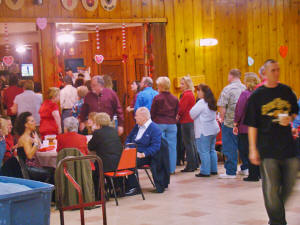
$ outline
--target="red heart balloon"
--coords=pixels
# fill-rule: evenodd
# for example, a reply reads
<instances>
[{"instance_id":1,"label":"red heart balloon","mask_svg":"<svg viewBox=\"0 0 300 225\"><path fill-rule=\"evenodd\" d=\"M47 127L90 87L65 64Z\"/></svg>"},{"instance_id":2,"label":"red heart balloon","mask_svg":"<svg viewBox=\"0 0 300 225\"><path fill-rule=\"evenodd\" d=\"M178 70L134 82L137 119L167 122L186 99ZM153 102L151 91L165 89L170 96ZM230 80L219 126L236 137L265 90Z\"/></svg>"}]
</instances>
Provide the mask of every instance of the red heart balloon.
<instances>
[{"instance_id":1,"label":"red heart balloon","mask_svg":"<svg viewBox=\"0 0 300 225\"><path fill-rule=\"evenodd\" d=\"M94 60L95 58L96 63L99 64L103 62L104 58L104 56L102 55L95 55Z\"/></svg>"},{"instance_id":2,"label":"red heart balloon","mask_svg":"<svg viewBox=\"0 0 300 225\"><path fill-rule=\"evenodd\" d=\"M7 66L11 66L13 64L14 60L13 56L4 56L3 59L4 64Z\"/></svg>"},{"instance_id":3,"label":"red heart balloon","mask_svg":"<svg viewBox=\"0 0 300 225\"><path fill-rule=\"evenodd\" d=\"M288 46L280 46L279 51L280 54L282 58L285 58L287 56L288 50Z\"/></svg>"}]
</instances>

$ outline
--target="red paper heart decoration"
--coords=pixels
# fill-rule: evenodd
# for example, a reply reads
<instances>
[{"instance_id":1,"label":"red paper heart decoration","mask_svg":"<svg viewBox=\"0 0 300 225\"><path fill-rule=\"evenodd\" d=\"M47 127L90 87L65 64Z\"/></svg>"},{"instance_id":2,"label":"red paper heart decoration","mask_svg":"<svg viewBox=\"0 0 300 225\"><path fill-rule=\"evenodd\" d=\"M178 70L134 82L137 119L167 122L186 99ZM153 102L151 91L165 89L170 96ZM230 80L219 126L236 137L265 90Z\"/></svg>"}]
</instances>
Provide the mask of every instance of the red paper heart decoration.
<instances>
[{"instance_id":1,"label":"red paper heart decoration","mask_svg":"<svg viewBox=\"0 0 300 225\"><path fill-rule=\"evenodd\" d=\"M280 54L282 58L285 58L287 56L288 50L288 46L280 46L279 51Z\"/></svg>"},{"instance_id":2,"label":"red paper heart decoration","mask_svg":"<svg viewBox=\"0 0 300 225\"><path fill-rule=\"evenodd\" d=\"M46 28L47 24L47 18L37 18L36 23L39 28L39 29L44 30Z\"/></svg>"},{"instance_id":3,"label":"red paper heart decoration","mask_svg":"<svg viewBox=\"0 0 300 225\"><path fill-rule=\"evenodd\" d=\"M104 56L102 55L95 55L94 58L97 64L101 64L103 62L104 58Z\"/></svg>"},{"instance_id":4,"label":"red paper heart decoration","mask_svg":"<svg viewBox=\"0 0 300 225\"><path fill-rule=\"evenodd\" d=\"M14 60L13 56L4 56L3 59L4 64L7 66L11 66L13 64Z\"/></svg>"}]
</instances>

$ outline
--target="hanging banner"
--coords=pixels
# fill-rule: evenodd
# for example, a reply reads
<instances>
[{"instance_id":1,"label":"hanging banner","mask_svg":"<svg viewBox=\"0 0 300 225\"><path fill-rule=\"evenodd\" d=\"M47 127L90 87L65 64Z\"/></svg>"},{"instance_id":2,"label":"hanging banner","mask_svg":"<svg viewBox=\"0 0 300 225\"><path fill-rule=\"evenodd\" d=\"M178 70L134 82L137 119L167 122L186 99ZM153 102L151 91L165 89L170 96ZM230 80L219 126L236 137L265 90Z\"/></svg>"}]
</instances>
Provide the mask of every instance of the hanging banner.
<instances>
[{"instance_id":1,"label":"hanging banner","mask_svg":"<svg viewBox=\"0 0 300 225\"><path fill-rule=\"evenodd\" d=\"M79 0L62 0L62 3L64 7L65 8L70 11L74 10L75 9L77 5Z\"/></svg>"},{"instance_id":2,"label":"hanging banner","mask_svg":"<svg viewBox=\"0 0 300 225\"><path fill-rule=\"evenodd\" d=\"M24 0L6 0L6 2L5 0L6 4L10 9L15 10L19 10L24 4Z\"/></svg>"},{"instance_id":3,"label":"hanging banner","mask_svg":"<svg viewBox=\"0 0 300 225\"><path fill-rule=\"evenodd\" d=\"M84 7L87 11L93 11L97 9L98 5L98 0L82 0L82 3Z\"/></svg>"}]
</instances>

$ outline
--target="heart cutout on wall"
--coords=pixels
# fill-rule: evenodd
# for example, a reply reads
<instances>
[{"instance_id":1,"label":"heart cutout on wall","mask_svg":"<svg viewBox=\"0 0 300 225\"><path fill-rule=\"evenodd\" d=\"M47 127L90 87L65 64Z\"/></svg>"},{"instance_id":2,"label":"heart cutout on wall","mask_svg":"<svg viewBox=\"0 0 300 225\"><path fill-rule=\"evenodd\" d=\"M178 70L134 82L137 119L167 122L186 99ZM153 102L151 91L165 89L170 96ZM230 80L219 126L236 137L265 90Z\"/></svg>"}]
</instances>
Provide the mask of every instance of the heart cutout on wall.
<instances>
[{"instance_id":1,"label":"heart cutout on wall","mask_svg":"<svg viewBox=\"0 0 300 225\"><path fill-rule=\"evenodd\" d=\"M44 30L46 28L47 24L47 18L37 18L36 23L39 28L39 29Z\"/></svg>"},{"instance_id":2,"label":"heart cutout on wall","mask_svg":"<svg viewBox=\"0 0 300 225\"><path fill-rule=\"evenodd\" d=\"M288 46L280 46L279 51L280 54L282 58L285 58L287 56L288 52Z\"/></svg>"},{"instance_id":3,"label":"heart cutout on wall","mask_svg":"<svg viewBox=\"0 0 300 225\"><path fill-rule=\"evenodd\" d=\"M103 62L104 58L104 56L102 55L95 55L94 58L97 64L101 64Z\"/></svg>"},{"instance_id":4,"label":"heart cutout on wall","mask_svg":"<svg viewBox=\"0 0 300 225\"><path fill-rule=\"evenodd\" d=\"M248 56L248 65L251 66L254 64L254 59L252 57Z\"/></svg>"},{"instance_id":5,"label":"heart cutout on wall","mask_svg":"<svg viewBox=\"0 0 300 225\"><path fill-rule=\"evenodd\" d=\"M13 56L4 56L3 59L3 63L7 66L9 67L10 66L13 64L14 60Z\"/></svg>"}]
</instances>

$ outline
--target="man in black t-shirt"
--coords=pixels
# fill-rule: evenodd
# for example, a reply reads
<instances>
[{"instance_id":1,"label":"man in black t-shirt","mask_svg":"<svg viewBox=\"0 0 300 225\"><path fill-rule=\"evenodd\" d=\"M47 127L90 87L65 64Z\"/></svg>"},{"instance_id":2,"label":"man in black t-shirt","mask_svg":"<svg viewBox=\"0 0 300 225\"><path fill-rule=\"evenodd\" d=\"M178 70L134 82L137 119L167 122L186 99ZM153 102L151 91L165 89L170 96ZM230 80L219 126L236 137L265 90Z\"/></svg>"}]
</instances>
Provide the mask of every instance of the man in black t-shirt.
<instances>
[{"instance_id":1,"label":"man in black t-shirt","mask_svg":"<svg viewBox=\"0 0 300 225\"><path fill-rule=\"evenodd\" d=\"M296 154L296 146L293 138L290 124L297 115L298 111L297 99L291 88L283 84L278 83L280 70L278 63L274 60L268 60L264 63L266 79L266 83L255 91L249 98L246 116L244 123L249 126L249 158L253 165L260 165L262 181L262 186L265 204L266 209L269 217L269 224L274 225L286 225L284 204L289 196L295 183L299 164Z\"/></svg>"}]
</instances>

